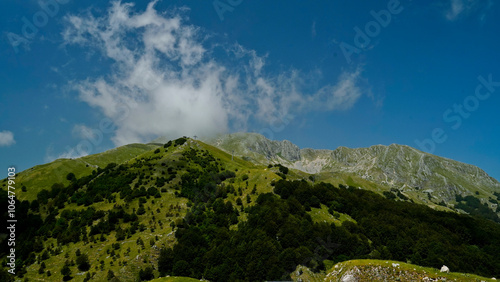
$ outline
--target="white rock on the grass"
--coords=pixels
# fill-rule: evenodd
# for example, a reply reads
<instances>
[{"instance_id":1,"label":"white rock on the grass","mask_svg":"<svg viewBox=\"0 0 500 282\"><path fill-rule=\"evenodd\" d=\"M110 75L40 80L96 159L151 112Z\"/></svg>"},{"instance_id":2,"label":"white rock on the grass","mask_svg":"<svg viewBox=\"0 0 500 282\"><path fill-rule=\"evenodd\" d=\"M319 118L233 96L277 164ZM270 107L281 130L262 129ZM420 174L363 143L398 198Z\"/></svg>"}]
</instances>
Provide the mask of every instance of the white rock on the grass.
<instances>
[{"instance_id":1,"label":"white rock on the grass","mask_svg":"<svg viewBox=\"0 0 500 282\"><path fill-rule=\"evenodd\" d=\"M450 271L448 267L444 265L443 265L441 269L440 268L440 272L442 272L449 273Z\"/></svg>"}]
</instances>

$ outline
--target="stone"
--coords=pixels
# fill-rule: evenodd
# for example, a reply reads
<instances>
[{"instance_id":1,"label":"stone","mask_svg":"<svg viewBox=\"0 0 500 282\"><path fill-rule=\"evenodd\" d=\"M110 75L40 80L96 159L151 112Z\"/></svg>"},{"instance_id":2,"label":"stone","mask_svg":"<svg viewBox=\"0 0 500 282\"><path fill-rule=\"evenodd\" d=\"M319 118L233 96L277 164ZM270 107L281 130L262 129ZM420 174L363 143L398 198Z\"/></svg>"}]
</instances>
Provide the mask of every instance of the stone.
<instances>
[{"instance_id":1,"label":"stone","mask_svg":"<svg viewBox=\"0 0 500 282\"><path fill-rule=\"evenodd\" d=\"M441 269L440 268L440 272L449 273L450 271L448 267L444 265L443 265Z\"/></svg>"}]
</instances>

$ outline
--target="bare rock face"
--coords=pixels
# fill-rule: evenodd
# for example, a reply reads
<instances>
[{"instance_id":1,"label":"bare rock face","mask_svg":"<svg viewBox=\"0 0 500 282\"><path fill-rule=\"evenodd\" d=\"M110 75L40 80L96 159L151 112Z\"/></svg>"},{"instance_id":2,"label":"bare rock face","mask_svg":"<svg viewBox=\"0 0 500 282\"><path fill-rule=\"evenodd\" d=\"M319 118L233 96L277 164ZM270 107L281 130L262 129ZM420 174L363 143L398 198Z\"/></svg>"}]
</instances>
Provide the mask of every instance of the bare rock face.
<instances>
[{"instance_id":1,"label":"bare rock face","mask_svg":"<svg viewBox=\"0 0 500 282\"><path fill-rule=\"evenodd\" d=\"M255 143L249 144L248 148L253 151L257 153L265 155L268 159L272 159L278 157L280 157L286 160L294 162L295 161L299 161L301 158L300 152L300 148L289 141L286 140L282 141L271 141L267 139L262 139L264 140L259 140Z\"/></svg>"},{"instance_id":2,"label":"bare rock face","mask_svg":"<svg viewBox=\"0 0 500 282\"><path fill-rule=\"evenodd\" d=\"M347 274L345 275L341 278L341 281L343 282L357 282L358 280L351 274Z\"/></svg>"},{"instance_id":3,"label":"bare rock face","mask_svg":"<svg viewBox=\"0 0 500 282\"><path fill-rule=\"evenodd\" d=\"M407 146L393 144L389 146L376 145L368 148L352 149L341 147L332 152L331 158L336 164L337 170L354 173L368 180L398 188L409 187L407 188L425 190L433 196L449 201L453 199L456 194L468 194L472 191L478 190L486 193L492 190L500 191L500 183L492 178L483 171L477 167L426 153Z\"/></svg>"},{"instance_id":4,"label":"bare rock face","mask_svg":"<svg viewBox=\"0 0 500 282\"><path fill-rule=\"evenodd\" d=\"M259 134L253 133L236 133L232 134L224 135L204 141L221 149L229 153L233 153L238 156L250 158L257 162L266 163L279 158L282 160L294 162L301 160L300 148L294 144L287 140L281 141L272 141Z\"/></svg>"}]
</instances>

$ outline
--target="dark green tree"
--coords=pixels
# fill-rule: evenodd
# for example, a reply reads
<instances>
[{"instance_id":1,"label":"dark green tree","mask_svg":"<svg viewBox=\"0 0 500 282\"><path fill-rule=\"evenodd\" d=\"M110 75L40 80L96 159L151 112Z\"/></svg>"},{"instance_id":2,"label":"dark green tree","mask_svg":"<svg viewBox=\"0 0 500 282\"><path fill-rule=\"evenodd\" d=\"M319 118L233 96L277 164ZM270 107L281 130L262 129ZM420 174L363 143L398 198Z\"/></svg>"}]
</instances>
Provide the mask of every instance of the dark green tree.
<instances>
[{"instance_id":1,"label":"dark green tree","mask_svg":"<svg viewBox=\"0 0 500 282\"><path fill-rule=\"evenodd\" d=\"M45 270L46 266L44 262L43 261L40 265L38 272L39 274L43 274Z\"/></svg>"},{"instance_id":2,"label":"dark green tree","mask_svg":"<svg viewBox=\"0 0 500 282\"><path fill-rule=\"evenodd\" d=\"M63 281L68 281L72 279L71 275L71 271L69 267L67 260L64 266L63 266L61 270L61 274L63 275Z\"/></svg>"},{"instance_id":3,"label":"dark green tree","mask_svg":"<svg viewBox=\"0 0 500 282\"><path fill-rule=\"evenodd\" d=\"M76 178L75 174L71 172L72 173L68 173L66 177L67 180L72 181L76 180Z\"/></svg>"},{"instance_id":4,"label":"dark green tree","mask_svg":"<svg viewBox=\"0 0 500 282\"><path fill-rule=\"evenodd\" d=\"M146 212L143 204L141 203L140 202L139 207L136 213L138 215L142 215L146 213L144 212Z\"/></svg>"},{"instance_id":5,"label":"dark green tree","mask_svg":"<svg viewBox=\"0 0 500 282\"><path fill-rule=\"evenodd\" d=\"M142 268L139 272L139 277L140 281L148 281L154 279L154 275L152 267L148 266L143 271Z\"/></svg>"},{"instance_id":6,"label":"dark green tree","mask_svg":"<svg viewBox=\"0 0 500 282\"><path fill-rule=\"evenodd\" d=\"M88 271L90 268L90 263L87 254L80 254L76 259L76 263L80 271Z\"/></svg>"},{"instance_id":7,"label":"dark green tree","mask_svg":"<svg viewBox=\"0 0 500 282\"><path fill-rule=\"evenodd\" d=\"M163 276L172 272L173 263L174 259L174 254L172 249L170 248L162 248L160 251L160 255L158 261L158 269L160 273L160 276Z\"/></svg>"},{"instance_id":8,"label":"dark green tree","mask_svg":"<svg viewBox=\"0 0 500 282\"><path fill-rule=\"evenodd\" d=\"M115 277L115 275L113 271L112 270L108 270L107 276L107 280L109 281Z\"/></svg>"},{"instance_id":9,"label":"dark green tree","mask_svg":"<svg viewBox=\"0 0 500 282\"><path fill-rule=\"evenodd\" d=\"M190 274L190 264L187 262L183 260L180 260L175 263L172 270L172 274L175 276L189 276Z\"/></svg>"},{"instance_id":10,"label":"dark green tree","mask_svg":"<svg viewBox=\"0 0 500 282\"><path fill-rule=\"evenodd\" d=\"M257 186L255 183L254 186L251 192L251 194L256 194L257 192Z\"/></svg>"}]
</instances>

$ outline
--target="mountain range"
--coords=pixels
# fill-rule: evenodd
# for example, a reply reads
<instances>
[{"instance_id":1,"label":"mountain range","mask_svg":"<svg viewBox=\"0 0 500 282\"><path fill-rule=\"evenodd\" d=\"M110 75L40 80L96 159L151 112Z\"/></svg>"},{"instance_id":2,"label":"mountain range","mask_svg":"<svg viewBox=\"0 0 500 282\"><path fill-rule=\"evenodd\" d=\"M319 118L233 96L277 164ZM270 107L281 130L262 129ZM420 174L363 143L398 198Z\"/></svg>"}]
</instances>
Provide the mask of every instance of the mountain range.
<instances>
[{"instance_id":1,"label":"mountain range","mask_svg":"<svg viewBox=\"0 0 500 282\"><path fill-rule=\"evenodd\" d=\"M353 186L361 186L380 192L395 189L414 201L431 205L443 202L447 204L455 203L456 195L465 196L473 195L479 198L493 209L497 209L497 204L487 200L496 198L495 192L500 192L500 183L478 167L423 152L409 146L393 144L388 146L377 145L366 148L354 148L340 147L334 150L300 148L289 141L272 141L257 133L235 133L204 140L204 141L229 153L242 158L259 164L278 163L308 173L313 174L321 181L338 182Z\"/></svg>"}]
</instances>

